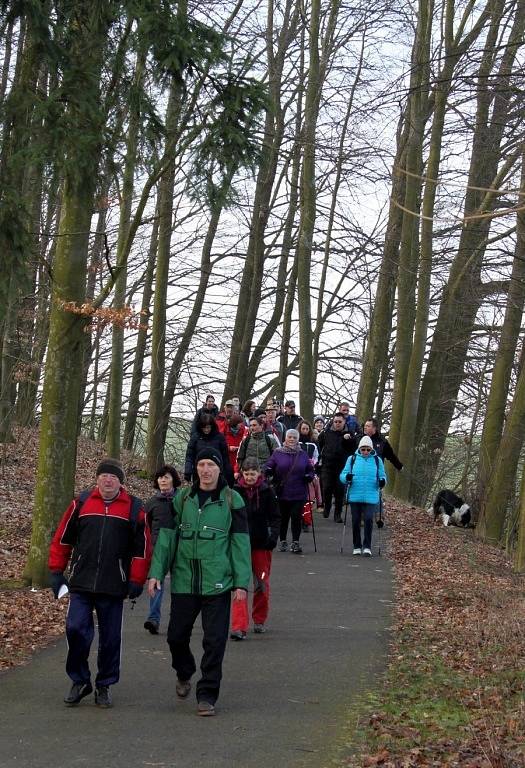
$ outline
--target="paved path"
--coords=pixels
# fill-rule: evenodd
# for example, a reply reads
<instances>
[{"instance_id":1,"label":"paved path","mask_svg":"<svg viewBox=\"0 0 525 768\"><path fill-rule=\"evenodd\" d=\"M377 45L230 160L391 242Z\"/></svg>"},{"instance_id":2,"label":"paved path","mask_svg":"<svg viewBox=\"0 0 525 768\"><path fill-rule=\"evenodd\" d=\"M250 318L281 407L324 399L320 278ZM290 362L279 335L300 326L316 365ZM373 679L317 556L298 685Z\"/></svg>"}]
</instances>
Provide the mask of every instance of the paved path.
<instances>
[{"instance_id":1,"label":"paved path","mask_svg":"<svg viewBox=\"0 0 525 768\"><path fill-rule=\"evenodd\" d=\"M175 672L171 669L165 633L153 637L142 628L146 610L146 598L142 596L133 612L125 605L125 626L121 682L113 690L114 709L98 710L90 696L74 709L63 706L62 698L70 686L64 671L65 641L36 654L30 665L0 675L0 765L4 768L73 768L80 765L92 768L164 768L286 766L294 768L320 768L327 760L344 724L346 710L361 692L377 684L385 666L392 593L390 564L384 557L360 558L340 554L341 526L315 517L319 552L314 555L311 534L304 534L304 556L275 552L273 561L271 614L267 634L228 644L224 666L224 675L216 718L197 718L193 691L188 701L178 701L174 695ZM202 634L199 625L191 642L198 661Z\"/></svg>"}]
</instances>

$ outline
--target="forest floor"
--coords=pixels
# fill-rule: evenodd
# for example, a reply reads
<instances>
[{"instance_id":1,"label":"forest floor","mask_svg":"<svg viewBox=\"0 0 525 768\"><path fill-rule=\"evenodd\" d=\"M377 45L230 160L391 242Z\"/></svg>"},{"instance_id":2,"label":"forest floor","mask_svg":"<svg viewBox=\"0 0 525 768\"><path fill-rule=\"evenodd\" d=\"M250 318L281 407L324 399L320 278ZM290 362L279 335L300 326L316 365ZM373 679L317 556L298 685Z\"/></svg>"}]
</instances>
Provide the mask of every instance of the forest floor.
<instances>
[{"instance_id":1,"label":"forest floor","mask_svg":"<svg viewBox=\"0 0 525 768\"><path fill-rule=\"evenodd\" d=\"M525 579L513 573L504 552L479 544L472 532L434 525L423 510L387 501L388 549L386 556L393 560L395 599L388 668L384 680L376 682L371 693L349 712L347 733L343 737L338 764L350 767L381 766L385 768L448 767L453 768L521 768L525 763ZM30 537L38 436L35 430L19 430L16 443L4 446L0 459L0 671L29 661L32 652L63 633L66 602L53 600L50 590L32 591L22 586L22 575ZM99 445L81 438L78 451L77 490L89 486L104 449ZM151 494L151 484L128 471L128 488L137 495L145 498Z\"/></svg>"}]
</instances>

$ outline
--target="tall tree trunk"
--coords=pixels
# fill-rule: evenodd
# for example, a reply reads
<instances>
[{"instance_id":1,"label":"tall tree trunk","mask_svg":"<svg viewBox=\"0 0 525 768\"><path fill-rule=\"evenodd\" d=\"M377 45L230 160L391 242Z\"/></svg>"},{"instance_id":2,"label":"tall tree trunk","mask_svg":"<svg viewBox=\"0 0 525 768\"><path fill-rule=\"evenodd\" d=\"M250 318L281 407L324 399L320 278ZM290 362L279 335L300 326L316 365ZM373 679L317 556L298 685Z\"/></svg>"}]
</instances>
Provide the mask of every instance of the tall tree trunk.
<instances>
[{"instance_id":1,"label":"tall tree trunk","mask_svg":"<svg viewBox=\"0 0 525 768\"><path fill-rule=\"evenodd\" d=\"M522 209L517 215L517 227L515 252L510 283L507 295L507 305L488 398L479 451L478 488L478 498L483 499L486 485L494 468L494 461L502 434L513 363L520 332L525 299L525 213ZM517 207L523 207L525 199L525 153L522 158L521 187L522 193L518 199Z\"/></svg>"},{"instance_id":2,"label":"tall tree trunk","mask_svg":"<svg viewBox=\"0 0 525 768\"><path fill-rule=\"evenodd\" d=\"M165 171L159 182L159 229L151 339L152 343L150 396L149 403L147 444L148 448L148 470L152 475L163 462L163 422L165 362L166 316L167 286L168 281L173 212L173 197L175 178L175 167L172 162ZM167 139L176 132L180 113L181 101L181 84L173 80L171 84L166 116L166 127Z\"/></svg>"},{"instance_id":3,"label":"tall tree trunk","mask_svg":"<svg viewBox=\"0 0 525 768\"><path fill-rule=\"evenodd\" d=\"M92 0L78 0L73 14L69 19L69 68L62 86L62 97L67 105L68 131L63 152L67 160L64 178L62 208L57 249L54 266L50 327L42 400L42 416L32 533L25 577L34 584L42 585L47 583L47 552L52 530L71 497L74 486L75 459L82 358L84 320L67 309L69 301L81 305L84 299L90 226L100 150L102 127L99 110L101 70L110 22L110 8Z\"/></svg>"},{"instance_id":4,"label":"tall tree trunk","mask_svg":"<svg viewBox=\"0 0 525 768\"><path fill-rule=\"evenodd\" d=\"M153 292L153 280L158 242L158 232L159 226L158 209L156 205L156 214L153 224L150 240L147 265L145 273L141 307L141 326L138 331L127 412L123 440L123 447L127 450L133 450L135 439L135 433L140 403L140 392L142 384L144 363L147 341L151 299Z\"/></svg>"},{"instance_id":5,"label":"tall tree trunk","mask_svg":"<svg viewBox=\"0 0 525 768\"><path fill-rule=\"evenodd\" d=\"M272 102L266 113L259 168L254 198L248 245L239 294L239 300L232 338L231 351L224 391L225 398L236 395L243 401L250 395L245 378L260 303L265 253L264 237L271 209L270 203L285 125L285 115L281 106L281 88L282 74L286 51L295 35L299 16L299 0L287 0L276 52L273 51L274 20L274 0L269 0L268 8L266 40L267 44L269 90Z\"/></svg>"},{"instance_id":6,"label":"tall tree trunk","mask_svg":"<svg viewBox=\"0 0 525 768\"><path fill-rule=\"evenodd\" d=\"M525 2L520 0L517 5L510 37L497 72L491 77L497 54L496 43L504 10L504 2L496 0L492 9L493 13L478 74L478 100L473 144L464 209L465 222L462 229L458 248L443 295L428 362L421 390L416 431L417 438L416 455L411 496L416 501L423 499L432 483L445 442L463 377L464 364L475 319L482 298L480 275L491 219L484 215L494 209L495 193L481 191L489 188L496 191L509 168L504 164L498 174L498 166L501 156L500 146L512 93L509 83L516 54L522 41Z\"/></svg>"},{"instance_id":7,"label":"tall tree trunk","mask_svg":"<svg viewBox=\"0 0 525 768\"><path fill-rule=\"evenodd\" d=\"M395 475L394 495L408 499L412 482L413 455L421 379L427 340L433 256L433 220L438 178L440 169L444 127L448 101L454 71L460 59L470 48L479 35L489 15L488 5L467 35L461 40L461 33L467 23L472 6L466 10L461 21L457 34L454 38L454 1L448 0L444 25L444 62L433 91L434 105L429 151L425 172L426 178L422 206L420 255L414 335L406 381L399 437L396 442L396 433L390 436L405 465L405 470Z\"/></svg>"},{"instance_id":8,"label":"tall tree trunk","mask_svg":"<svg viewBox=\"0 0 525 768\"><path fill-rule=\"evenodd\" d=\"M428 118L429 71L431 36L434 4L432 0L418 0L418 19L412 57L409 98L409 116L410 126L407 145L405 198L401 233L397 290L397 320L392 410L389 440L396 451L398 447L413 340L415 316L415 292L419 258L419 207L422 185L421 174L426 122Z\"/></svg>"},{"instance_id":9,"label":"tall tree trunk","mask_svg":"<svg viewBox=\"0 0 525 768\"><path fill-rule=\"evenodd\" d=\"M108 421L108 430L106 438L107 453L114 458L120 458L121 442L122 416L123 367L124 359L124 327L122 323L115 322L112 331L112 348ZM117 263L121 262L129 233L133 196L139 132L140 126L140 106L132 98L129 111L129 122L126 146L126 156L123 175L120 211L119 232L117 242ZM113 307L117 312L124 308L126 300L127 266L119 272L115 285ZM132 93L141 91L145 64L145 52L140 52L137 59Z\"/></svg>"},{"instance_id":10,"label":"tall tree trunk","mask_svg":"<svg viewBox=\"0 0 525 768\"><path fill-rule=\"evenodd\" d=\"M362 423L374 414L374 405L378 391L378 384L380 373L387 359L392 327L392 320L399 262L399 249L403 216L401 207L405 198L406 176L401 170L405 168L409 123L407 110L400 119L397 135L397 141L388 218L385 239L374 304L369 326L359 385L356 410L358 420Z\"/></svg>"}]
</instances>

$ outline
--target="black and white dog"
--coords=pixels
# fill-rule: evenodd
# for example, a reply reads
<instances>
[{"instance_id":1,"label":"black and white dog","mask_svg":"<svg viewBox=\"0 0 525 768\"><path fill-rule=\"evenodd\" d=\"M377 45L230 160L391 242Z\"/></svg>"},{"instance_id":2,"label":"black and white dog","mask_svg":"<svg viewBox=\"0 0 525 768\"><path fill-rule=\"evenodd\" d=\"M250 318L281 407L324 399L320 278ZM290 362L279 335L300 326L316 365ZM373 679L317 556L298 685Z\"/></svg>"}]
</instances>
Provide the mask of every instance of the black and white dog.
<instances>
[{"instance_id":1,"label":"black and white dog","mask_svg":"<svg viewBox=\"0 0 525 768\"><path fill-rule=\"evenodd\" d=\"M438 493L431 508L427 512L434 515L434 522L441 516L441 518L444 526L453 525L466 527L470 524L471 518L471 511L469 505L464 502L462 498L458 496L451 490L445 489Z\"/></svg>"}]
</instances>

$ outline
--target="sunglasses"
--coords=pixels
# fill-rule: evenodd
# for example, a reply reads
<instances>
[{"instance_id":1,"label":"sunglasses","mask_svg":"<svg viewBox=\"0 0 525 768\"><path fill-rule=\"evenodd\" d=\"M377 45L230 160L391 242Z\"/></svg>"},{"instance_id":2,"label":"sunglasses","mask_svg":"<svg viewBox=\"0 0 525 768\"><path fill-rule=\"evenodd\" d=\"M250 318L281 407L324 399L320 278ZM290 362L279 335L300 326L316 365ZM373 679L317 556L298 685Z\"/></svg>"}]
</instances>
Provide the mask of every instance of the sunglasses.
<instances>
[{"instance_id":1,"label":"sunglasses","mask_svg":"<svg viewBox=\"0 0 525 768\"><path fill-rule=\"evenodd\" d=\"M359 449L361 450L359 451L364 452L371 452L372 449L368 447L363 447Z\"/></svg>"}]
</instances>

